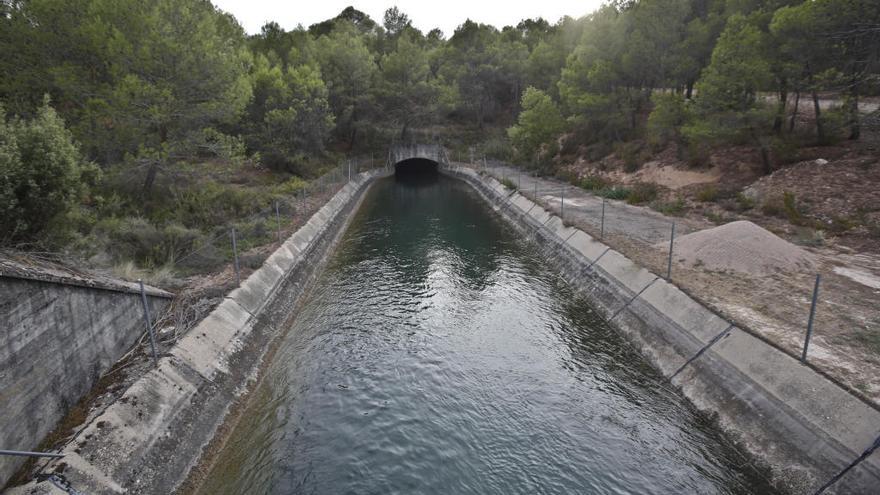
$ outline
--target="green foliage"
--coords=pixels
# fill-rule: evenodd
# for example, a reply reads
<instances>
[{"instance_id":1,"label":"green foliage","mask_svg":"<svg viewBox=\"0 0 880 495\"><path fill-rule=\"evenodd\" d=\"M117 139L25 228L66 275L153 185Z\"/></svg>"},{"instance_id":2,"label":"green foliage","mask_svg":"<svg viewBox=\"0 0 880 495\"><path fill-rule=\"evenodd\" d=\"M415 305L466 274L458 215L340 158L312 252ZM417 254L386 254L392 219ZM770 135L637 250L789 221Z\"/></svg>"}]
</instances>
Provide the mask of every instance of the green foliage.
<instances>
[{"instance_id":1,"label":"green foliage","mask_svg":"<svg viewBox=\"0 0 880 495\"><path fill-rule=\"evenodd\" d=\"M505 177L500 181L502 185L511 190L516 191L518 188L517 184L512 180L508 178Z\"/></svg>"},{"instance_id":2,"label":"green foliage","mask_svg":"<svg viewBox=\"0 0 880 495\"><path fill-rule=\"evenodd\" d=\"M116 261L135 260L140 266L151 267L158 267L171 262L193 249L197 241L202 237L199 231L191 229L176 223L168 223L162 226L157 226L143 218L133 217L116 218L112 217L103 220L96 225L96 233L108 240L107 252L111 253Z\"/></svg>"},{"instance_id":3,"label":"green foliage","mask_svg":"<svg viewBox=\"0 0 880 495\"><path fill-rule=\"evenodd\" d=\"M788 191L783 191L783 211L790 222L795 225L804 225L804 218L801 212L794 194Z\"/></svg>"},{"instance_id":4,"label":"green foliage","mask_svg":"<svg viewBox=\"0 0 880 495\"><path fill-rule=\"evenodd\" d=\"M730 18L713 51L710 65L705 69L697 86L698 93L695 102L695 120L681 130L688 141L697 145L741 138L747 139L758 148L762 156L765 172L770 173L768 136L772 121L772 111L761 104L757 98L759 90L767 86L772 79L769 63L763 57L767 40L766 35L743 16L737 15Z\"/></svg>"},{"instance_id":5,"label":"green foliage","mask_svg":"<svg viewBox=\"0 0 880 495\"><path fill-rule=\"evenodd\" d=\"M582 188L589 191L596 191L604 189L608 187L608 182L599 176L595 175L589 175L581 180L577 185Z\"/></svg>"},{"instance_id":6,"label":"green foliage","mask_svg":"<svg viewBox=\"0 0 880 495\"><path fill-rule=\"evenodd\" d=\"M647 159L645 155L641 153L641 145L636 142L627 142L623 143L615 143L614 148L617 155L620 158L624 161L623 171L627 173L633 173L639 170L643 164Z\"/></svg>"},{"instance_id":7,"label":"green foliage","mask_svg":"<svg viewBox=\"0 0 880 495\"><path fill-rule=\"evenodd\" d=\"M630 188L619 186L613 186L611 187L607 187L598 191L597 195L607 198L607 199L622 200L628 199L632 192Z\"/></svg>"},{"instance_id":8,"label":"green foliage","mask_svg":"<svg viewBox=\"0 0 880 495\"><path fill-rule=\"evenodd\" d=\"M7 244L36 239L47 234L49 228L62 231L69 227L65 219L85 196L88 192L88 186L97 179L97 170L89 164L85 163L69 131L46 99L32 120L13 118L8 121L2 106L0 106L0 177L4 178L0 184L0 229L3 233L0 242Z\"/></svg>"},{"instance_id":9,"label":"green foliage","mask_svg":"<svg viewBox=\"0 0 880 495\"><path fill-rule=\"evenodd\" d=\"M522 111L519 116L517 124L508 129L508 135L517 152L523 160L529 160L537 157L542 147L564 130L564 122L557 106L547 94L540 90L530 87L524 93L522 99Z\"/></svg>"},{"instance_id":10,"label":"green foliage","mask_svg":"<svg viewBox=\"0 0 880 495\"><path fill-rule=\"evenodd\" d=\"M695 200L702 202L713 202L717 201L719 196L718 191L716 186L711 184L704 186L698 190L695 196Z\"/></svg>"},{"instance_id":11,"label":"green foliage","mask_svg":"<svg viewBox=\"0 0 880 495\"><path fill-rule=\"evenodd\" d=\"M654 107L648 119L648 135L653 145L663 145L670 142L681 143L682 138L680 129L687 121L688 113L685 100L682 95L673 93L655 93L652 97Z\"/></svg>"},{"instance_id":12,"label":"green foliage","mask_svg":"<svg viewBox=\"0 0 880 495\"><path fill-rule=\"evenodd\" d=\"M652 206L656 210L665 215L672 216L679 216L683 215L685 207L684 200L680 198L676 198L674 201L658 203Z\"/></svg>"},{"instance_id":13,"label":"green foliage","mask_svg":"<svg viewBox=\"0 0 880 495\"><path fill-rule=\"evenodd\" d=\"M742 193L738 193L736 197L736 201L739 209L742 211L753 209L755 206L755 201L751 198Z\"/></svg>"},{"instance_id":14,"label":"green foliage","mask_svg":"<svg viewBox=\"0 0 880 495\"><path fill-rule=\"evenodd\" d=\"M636 205L650 202L656 199L659 193L659 191L656 185L652 183L636 183L630 190L625 199L630 204Z\"/></svg>"}]
</instances>

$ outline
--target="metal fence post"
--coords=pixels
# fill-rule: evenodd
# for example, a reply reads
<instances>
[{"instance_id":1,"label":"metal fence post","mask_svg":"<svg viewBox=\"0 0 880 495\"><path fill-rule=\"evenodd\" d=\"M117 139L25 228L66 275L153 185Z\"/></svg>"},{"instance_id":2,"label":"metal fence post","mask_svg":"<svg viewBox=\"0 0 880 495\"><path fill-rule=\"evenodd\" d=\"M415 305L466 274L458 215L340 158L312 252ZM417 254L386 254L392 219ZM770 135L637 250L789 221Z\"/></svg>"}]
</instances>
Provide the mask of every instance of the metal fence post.
<instances>
[{"instance_id":1,"label":"metal fence post","mask_svg":"<svg viewBox=\"0 0 880 495\"><path fill-rule=\"evenodd\" d=\"M671 282L671 273L673 252L675 232L675 222L672 222L670 241L667 271L666 280Z\"/></svg>"},{"instance_id":2,"label":"metal fence post","mask_svg":"<svg viewBox=\"0 0 880 495\"><path fill-rule=\"evenodd\" d=\"M806 362L809 343L811 338L819 290L821 275L817 273L815 281L810 310L804 346L801 361Z\"/></svg>"},{"instance_id":3,"label":"metal fence post","mask_svg":"<svg viewBox=\"0 0 880 495\"><path fill-rule=\"evenodd\" d=\"M149 336L153 359L155 367L158 367L158 357L155 337L150 316L148 303L144 286L143 281L139 278L138 280L144 313L144 317Z\"/></svg>"},{"instance_id":4,"label":"metal fence post","mask_svg":"<svg viewBox=\"0 0 880 495\"><path fill-rule=\"evenodd\" d=\"M279 204L277 200L275 202L275 211L277 228L278 238L278 242L281 243L282 241L281 225L279 209Z\"/></svg>"},{"instance_id":5,"label":"metal fence post","mask_svg":"<svg viewBox=\"0 0 880 495\"><path fill-rule=\"evenodd\" d=\"M605 212L606 198L602 196L601 224L600 222L600 240L604 240L604 232L605 216Z\"/></svg>"},{"instance_id":6,"label":"metal fence post","mask_svg":"<svg viewBox=\"0 0 880 495\"><path fill-rule=\"evenodd\" d=\"M236 284L240 286L240 269L238 256L237 251L237 247L236 232L234 227L232 227L232 233L231 231L232 239L232 243L234 258L234 268L236 279Z\"/></svg>"},{"instance_id":7,"label":"metal fence post","mask_svg":"<svg viewBox=\"0 0 880 495\"><path fill-rule=\"evenodd\" d=\"M564 192L565 186L563 185L561 189L561 201L560 218L564 220Z\"/></svg>"}]
</instances>

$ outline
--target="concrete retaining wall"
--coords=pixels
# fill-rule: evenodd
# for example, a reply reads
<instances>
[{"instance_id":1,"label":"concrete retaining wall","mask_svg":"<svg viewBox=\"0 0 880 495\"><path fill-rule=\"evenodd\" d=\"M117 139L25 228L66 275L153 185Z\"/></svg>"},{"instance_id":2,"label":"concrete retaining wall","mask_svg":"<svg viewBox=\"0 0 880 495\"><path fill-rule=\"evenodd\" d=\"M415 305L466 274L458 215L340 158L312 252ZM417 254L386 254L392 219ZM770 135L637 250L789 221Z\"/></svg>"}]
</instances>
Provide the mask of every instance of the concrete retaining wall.
<instances>
[{"instance_id":1,"label":"concrete retaining wall","mask_svg":"<svg viewBox=\"0 0 880 495\"><path fill-rule=\"evenodd\" d=\"M124 355L144 332L143 308L138 286L124 282L87 284L82 277L68 277L59 271L17 270L4 263L0 281L0 449L19 450L34 450L72 406L90 390L100 376ZM26 459L22 457L0 456L0 488L4 485ZM148 302L155 316L170 302L171 294L154 288L147 288Z\"/></svg>"},{"instance_id":2,"label":"concrete retaining wall","mask_svg":"<svg viewBox=\"0 0 880 495\"><path fill-rule=\"evenodd\" d=\"M293 316L299 299L323 263L373 179L390 173L384 170L359 174L278 249L210 314L184 337L167 356L160 359L158 367L134 383L119 399L82 431L78 438L63 449L64 459L50 463L44 472L59 472L72 489L89 494L128 493L160 494L173 493L185 479L227 416L232 406L254 380L269 344ZM63 493L44 481L13 489L15 493Z\"/></svg>"},{"instance_id":3,"label":"concrete retaining wall","mask_svg":"<svg viewBox=\"0 0 880 495\"><path fill-rule=\"evenodd\" d=\"M775 483L793 493L811 494L870 447L880 433L880 412L797 360L716 315L677 288L582 231L566 226L558 217L496 181L466 168L445 165L440 171L468 183L524 236L534 240L575 286L585 292L605 319L624 333L698 408L716 416L722 428L770 468ZM855 494L880 494L880 454L875 454L850 471L826 493Z\"/></svg>"}]
</instances>

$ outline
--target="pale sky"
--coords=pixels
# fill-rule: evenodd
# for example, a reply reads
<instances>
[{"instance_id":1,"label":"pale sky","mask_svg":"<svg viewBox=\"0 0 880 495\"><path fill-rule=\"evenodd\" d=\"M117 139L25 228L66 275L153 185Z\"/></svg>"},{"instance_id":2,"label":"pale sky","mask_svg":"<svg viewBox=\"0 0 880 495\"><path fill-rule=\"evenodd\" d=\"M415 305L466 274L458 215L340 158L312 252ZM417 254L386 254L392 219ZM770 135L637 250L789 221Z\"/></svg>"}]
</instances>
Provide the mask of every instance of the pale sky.
<instances>
[{"instance_id":1,"label":"pale sky","mask_svg":"<svg viewBox=\"0 0 880 495\"><path fill-rule=\"evenodd\" d=\"M297 0L278 1L266 0L212 0L217 7L234 15L250 35L256 33L266 21L274 20L288 31L301 23L304 27L334 17L349 5L364 12L381 25L385 9L395 5L409 16L415 26L424 32L438 26L447 38L451 36L455 28L469 18L474 21L493 25L500 28L506 25L514 25L522 19L540 17L547 19L551 24L566 15L576 18L592 12L602 4L601 0L537 0L521 1L449 0L427 1L403 0L313 0L309 1Z\"/></svg>"}]
</instances>

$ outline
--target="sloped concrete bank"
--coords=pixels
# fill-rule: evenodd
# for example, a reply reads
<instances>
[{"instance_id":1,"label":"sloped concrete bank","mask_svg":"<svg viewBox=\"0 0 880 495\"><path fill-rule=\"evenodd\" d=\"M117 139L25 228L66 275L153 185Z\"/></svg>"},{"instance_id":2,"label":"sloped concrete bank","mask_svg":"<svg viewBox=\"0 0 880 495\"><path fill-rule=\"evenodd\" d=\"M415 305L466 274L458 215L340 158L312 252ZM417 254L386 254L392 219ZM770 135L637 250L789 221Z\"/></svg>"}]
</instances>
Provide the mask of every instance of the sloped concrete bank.
<instances>
[{"instance_id":1,"label":"sloped concrete bank","mask_svg":"<svg viewBox=\"0 0 880 495\"><path fill-rule=\"evenodd\" d=\"M64 458L49 464L42 472L57 474L57 478L12 489L12 493L66 493L57 486L66 485L80 493L96 494L129 493L157 494L175 492L196 464L235 403L252 385L267 349L293 314L299 299L321 268L369 186L377 178L391 173L386 170L360 173L268 258L266 262L225 299L216 309L179 341L172 351L160 359L159 366L133 384L118 401L110 406L63 449Z\"/></svg>"},{"instance_id":2,"label":"sloped concrete bank","mask_svg":"<svg viewBox=\"0 0 880 495\"><path fill-rule=\"evenodd\" d=\"M442 166L440 172L468 183L503 217L524 236L535 241L549 259L557 264L568 280L586 294L604 318L621 331L698 408L716 417L722 428L771 469L774 483L794 494L812 494L871 447L880 434L880 412L790 356L714 314L673 285L578 229L566 226L557 216L503 185L468 168L450 165ZM847 473L825 493L854 494L880 494L880 454L873 454Z\"/></svg>"},{"instance_id":3,"label":"sloped concrete bank","mask_svg":"<svg viewBox=\"0 0 880 495\"><path fill-rule=\"evenodd\" d=\"M91 390L101 375L109 370L135 343L144 334L143 304L138 285L113 279L71 274L51 268L19 265L11 261L0 261L0 449L35 451L41 441L52 431L73 405ZM167 306L173 295L160 289L145 287L146 300L152 314L158 314ZM24 457L0 456L0 488L6 484L25 461Z\"/></svg>"}]
</instances>

